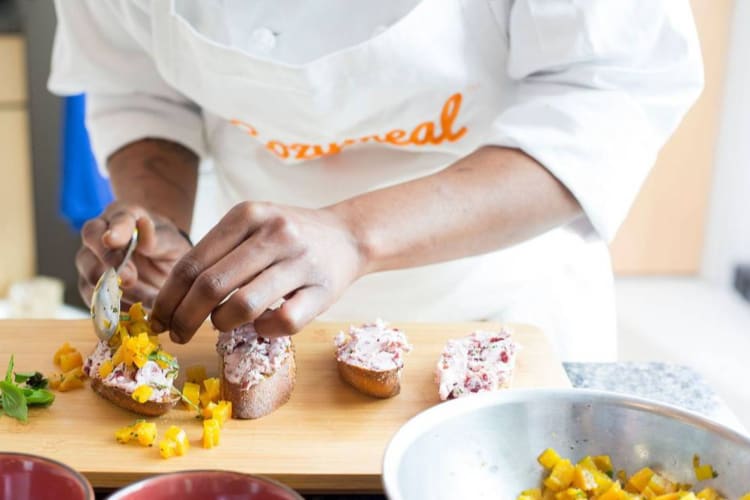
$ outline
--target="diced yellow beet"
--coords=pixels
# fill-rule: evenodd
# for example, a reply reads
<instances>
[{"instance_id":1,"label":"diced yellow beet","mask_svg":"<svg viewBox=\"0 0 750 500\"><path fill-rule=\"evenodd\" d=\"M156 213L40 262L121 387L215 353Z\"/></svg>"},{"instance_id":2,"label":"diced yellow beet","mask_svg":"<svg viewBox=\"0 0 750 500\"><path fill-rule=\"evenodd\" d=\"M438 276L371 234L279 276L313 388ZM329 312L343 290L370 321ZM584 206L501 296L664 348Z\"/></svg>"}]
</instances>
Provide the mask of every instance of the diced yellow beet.
<instances>
[{"instance_id":1,"label":"diced yellow beet","mask_svg":"<svg viewBox=\"0 0 750 500\"><path fill-rule=\"evenodd\" d=\"M75 368L83 366L83 361L81 353L76 350L71 352L60 354L60 367L63 372L67 372Z\"/></svg>"},{"instance_id":2,"label":"diced yellow beet","mask_svg":"<svg viewBox=\"0 0 750 500\"><path fill-rule=\"evenodd\" d=\"M175 444L175 453L180 456L184 455L189 448L189 442L186 435L185 431L178 427L173 425L169 427L165 434L165 439L172 440Z\"/></svg>"},{"instance_id":3,"label":"diced yellow beet","mask_svg":"<svg viewBox=\"0 0 750 500\"><path fill-rule=\"evenodd\" d=\"M542 493L542 500L555 500L555 495L556 493L552 490L545 488Z\"/></svg>"},{"instance_id":4,"label":"diced yellow beet","mask_svg":"<svg viewBox=\"0 0 750 500\"><path fill-rule=\"evenodd\" d=\"M579 464L575 466L573 482L573 486L581 490L588 491L592 491L597 488L597 484L593 474L590 470L586 469L583 465Z\"/></svg>"},{"instance_id":5,"label":"diced yellow beet","mask_svg":"<svg viewBox=\"0 0 750 500\"><path fill-rule=\"evenodd\" d=\"M65 375L61 373L53 373L47 376L48 380L48 387L53 390L59 389L59 387Z\"/></svg>"},{"instance_id":6,"label":"diced yellow beet","mask_svg":"<svg viewBox=\"0 0 750 500\"><path fill-rule=\"evenodd\" d=\"M157 435L157 431L156 424L152 422L141 421L134 425L134 434L137 439L139 444L143 446L152 446L155 440Z\"/></svg>"},{"instance_id":7,"label":"diced yellow beet","mask_svg":"<svg viewBox=\"0 0 750 500\"><path fill-rule=\"evenodd\" d=\"M63 375L63 378L58 387L59 392L66 392L75 389L83 387L83 382L85 379L85 375L83 372L81 367L77 367L67 372Z\"/></svg>"},{"instance_id":8,"label":"diced yellow beet","mask_svg":"<svg viewBox=\"0 0 750 500\"><path fill-rule=\"evenodd\" d=\"M141 302L135 302L129 309L130 322L145 321L146 317L146 313Z\"/></svg>"},{"instance_id":9,"label":"diced yellow beet","mask_svg":"<svg viewBox=\"0 0 750 500\"><path fill-rule=\"evenodd\" d=\"M143 403L147 402L153 393L153 388L148 385L142 385L137 387L130 397L139 403Z\"/></svg>"},{"instance_id":10,"label":"diced yellow beet","mask_svg":"<svg viewBox=\"0 0 750 500\"><path fill-rule=\"evenodd\" d=\"M619 480L621 484L627 484L628 480L627 474L626 471L622 470L618 470L616 474L617 481L618 480Z\"/></svg>"},{"instance_id":11,"label":"diced yellow beet","mask_svg":"<svg viewBox=\"0 0 750 500\"><path fill-rule=\"evenodd\" d=\"M662 475L660 474L654 474L650 479L647 485L656 495L660 495L676 491L675 484Z\"/></svg>"},{"instance_id":12,"label":"diced yellow beet","mask_svg":"<svg viewBox=\"0 0 750 500\"><path fill-rule=\"evenodd\" d=\"M681 493L677 492L671 492L673 493L668 493L663 495L659 495L655 497L654 496L654 500L679 500L681 497Z\"/></svg>"},{"instance_id":13,"label":"diced yellow beet","mask_svg":"<svg viewBox=\"0 0 750 500\"><path fill-rule=\"evenodd\" d=\"M595 463L592 457L590 456L586 456L578 462L577 466L578 465L590 471L598 470L598 468Z\"/></svg>"},{"instance_id":14,"label":"diced yellow beet","mask_svg":"<svg viewBox=\"0 0 750 500\"><path fill-rule=\"evenodd\" d=\"M587 497L585 492L579 489L575 488L569 488L565 490L560 492L555 495L555 500L573 500L586 499Z\"/></svg>"},{"instance_id":15,"label":"diced yellow beet","mask_svg":"<svg viewBox=\"0 0 750 500\"><path fill-rule=\"evenodd\" d=\"M610 488L598 497L598 500L621 500L626 498L626 493L622 489L620 485L619 481L615 481Z\"/></svg>"},{"instance_id":16,"label":"diced yellow beet","mask_svg":"<svg viewBox=\"0 0 750 500\"><path fill-rule=\"evenodd\" d=\"M132 436L132 426L127 426L117 430L115 433L115 437L118 443L125 444L131 440Z\"/></svg>"},{"instance_id":17,"label":"diced yellow beet","mask_svg":"<svg viewBox=\"0 0 750 500\"><path fill-rule=\"evenodd\" d=\"M606 490L610 488L614 481L608 475L601 471L597 470L597 471L592 472L596 485L595 494L599 495L606 491Z\"/></svg>"},{"instance_id":18,"label":"diced yellow beet","mask_svg":"<svg viewBox=\"0 0 750 500\"><path fill-rule=\"evenodd\" d=\"M712 488L708 487L700 491L696 496L698 499L705 500L719 500L720 496L717 491Z\"/></svg>"},{"instance_id":19,"label":"diced yellow beet","mask_svg":"<svg viewBox=\"0 0 750 500\"><path fill-rule=\"evenodd\" d=\"M522 491L517 500L542 500L542 491L538 488L533 488Z\"/></svg>"},{"instance_id":20,"label":"diced yellow beet","mask_svg":"<svg viewBox=\"0 0 750 500\"><path fill-rule=\"evenodd\" d=\"M200 391L200 386L197 384L189 382L185 382L183 386L182 393L185 398L197 406L199 401ZM191 405L185 404L186 408L191 409Z\"/></svg>"},{"instance_id":21,"label":"diced yellow beet","mask_svg":"<svg viewBox=\"0 0 750 500\"><path fill-rule=\"evenodd\" d=\"M575 469L569 459L562 459L553 467L549 476L544 481L544 485L548 488L556 492L558 492L566 489L572 484Z\"/></svg>"},{"instance_id":22,"label":"diced yellow beet","mask_svg":"<svg viewBox=\"0 0 750 500\"><path fill-rule=\"evenodd\" d=\"M653 470L648 467L644 467L631 476L626 486L626 490L635 493L640 493L648 484L651 478L655 473Z\"/></svg>"},{"instance_id":23,"label":"diced yellow beet","mask_svg":"<svg viewBox=\"0 0 750 500\"><path fill-rule=\"evenodd\" d=\"M219 445L220 439L220 425L217 420L212 418L203 421L203 431L202 442L203 448L212 448Z\"/></svg>"},{"instance_id":24,"label":"diced yellow beet","mask_svg":"<svg viewBox=\"0 0 750 500\"><path fill-rule=\"evenodd\" d=\"M640 492L640 496L648 500L650 500L656 497L657 495L648 485Z\"/></svg>"},{"instance_id":25,"label":"diced yellow beet","mask_svg":"<svg viewBox=\"0 0 750 500\"><path fill-rule=\"evenodd\" d=\"M750 492L748 492L739 499L740 500L750 500Z\"/></svg>"},{"instance_id":26,"label":"diced yellow beet","mask_svg":"<svg viewBox=\"0 0 750 500\"><path fill-rule=\"evenodd\" d=\"M220 379L213 377L215 378L206 378L203 382L204 390L200 398L201 405L205 406L211 402L217 402L220 397Z\"/></svg>"},{"instance_id":27,"label":"diced yellow beet","mask_svg":"<svg viewBox=\"0 0 750 500\"><path fill-rule=\"evenodd\" d=\"M611 473L613 470L613 466L609 455L600 455L598 456L594 456L593 460L599 470L605 473Z\"/></svg>"},{"instance_id":28,"label":"diced yellow beet","mask_svg":"<svg viewBox=\"0 0 750 500\"><path fill-rule=\"evenodd\" d=\"M162 439L159 443L159 450L161 458L169 458L173 457L177 455L177 445L175 441L168 439Z\"/></svg>"},{"instance_id":29,"label":"diced yellow beet","mask_svg":"<svg viewBox=\"0 0 750 500\"><path fill-rule=\"evenodd\" d=\"M60 359L62 355L76 351L77 350L66 341L53 355L53 361L55 365L60 365Z\"/></svg>"},{"instance_id":30,"label":"diced yellow beet","mask_svg":"<svg viewBox=\"0 0 750 500\"><path fill-rule=\"evenodd\" d=\"M538 462L544 467L548 469L552 469L561 459L560 455L552 448L548 448L541 453L538 458Z\"/></svg>"},{"instance_id":31,"label":"diced yellow beet","mask_svg":"<svg viewBox=\"0 0 750 500\"><path fill-rule=\"evenodd\" d=\"M206 378L206 369L204 365L194 365L186 368L186 380L189 382L200 385Z\"/></svg>"},{"instance_id":32,"label":"diced yellow beet","mask_svg":"<svg viewBox=\"0 0 750 500\"><path fill-rule=\"evenodd\" d=\"M98 371L98 374L101 379L105 378L111 373L113 369L113 365L111 360L106 360L100 364Z\"/></svg>"},{"instance_id":33,"label":"diced yellow beet","mask_svg":"<svg viewBox=\"0 0 750 500\"><path fill-rule=\"evenodd\" d=\"M113 366L117 366L123 362L124 355L125 349L122 344L117 348L117 349L113 355L112 358L112 362Z\"/></svg>"},{"instance_id":34,"label":"diced yellow beet","mask_svg":"<svg viewBox=\"0 0 750 500\"><path fill-rule=\"evenodd\" d=\"M702 481L714 478L714 472L713 467L709 464L705 464L694 467L695 476L697 481Z\"/></svg>"},{"instance_id":35,"label":"diced yellow beet","mask_svg":"<svg viewBox=\"0 0 750 500\"><path fill-rule=\"evenodd\" d=\"M697 498L693 492L687 492L682 494L681 493L680 500L697 500ZM744 499L739 499L742 500Z\"/></svg>"}]
</instances>

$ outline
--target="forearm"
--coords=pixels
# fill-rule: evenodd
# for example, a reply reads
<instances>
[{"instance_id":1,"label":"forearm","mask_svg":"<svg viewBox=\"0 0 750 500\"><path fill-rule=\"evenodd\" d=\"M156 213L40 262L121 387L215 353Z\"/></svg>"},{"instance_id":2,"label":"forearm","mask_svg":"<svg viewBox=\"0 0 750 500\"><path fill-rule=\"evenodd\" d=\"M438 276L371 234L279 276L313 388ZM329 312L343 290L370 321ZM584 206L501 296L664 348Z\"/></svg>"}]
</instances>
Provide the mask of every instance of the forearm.
<instances>
[{"instance_id":1,"label":"forearm","mask_svg":"<svg viewBox=\"0 0 750 500\"><path fill-rule=\"evenodd\" d=\"M485 147L462 159L439 173L356 197L335 205L330 208L344 218L352 229L365 262L365 272L389 270L422 265L490 252L526 240L572 220L581 214L581 208L570 192L540 164L520 151L496 147Z\"/></svg>"},{"instance_id":2,"label":"forearm","mask_svg":"<svg viewBox=\"0 0 750 500\"><path fill-rule=\"evenodd\" d=\"M117 200L142 206L151 212L168 218L184 231L189 231L191 224L196 192L199 158L190 150L176 143L159 139L144 139L125 146L110 156L107 165L113 190Z\"/></svg>"}]
</instances>

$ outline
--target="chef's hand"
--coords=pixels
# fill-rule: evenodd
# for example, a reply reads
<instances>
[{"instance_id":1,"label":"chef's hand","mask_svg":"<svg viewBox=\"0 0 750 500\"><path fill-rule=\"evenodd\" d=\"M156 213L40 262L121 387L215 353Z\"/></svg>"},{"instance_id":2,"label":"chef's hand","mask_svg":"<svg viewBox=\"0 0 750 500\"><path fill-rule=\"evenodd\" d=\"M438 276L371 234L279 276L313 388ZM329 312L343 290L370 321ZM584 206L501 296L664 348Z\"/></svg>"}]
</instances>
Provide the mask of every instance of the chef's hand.
<instances>
[{"instance_id":1,"label":"chef's hand","mask_svg":"<svg viewBox=\"0 0 750 500\"><path fill-rule=\"evenodd\" d=\"M252 321L260 335L270 337L293 334L331 305L362 272L362 260L357 243L346 223L335 212L325 209L304 209L266 203L244 202L233 207L211 231L175 265L156 299L152 313L152 327L157 333L168 329L173 342L187 343L209 315L215 327L224 332ZM286 299L280 308L268 309L281 299Z\"/></svg>"},{"instance_id":2,"label":"chef's hand","mask_svg":"<svg viewBox=\"0 0 750 500\"><path fill-rule=\"evenodd\" d=\"M136 301L142 301L147 308L151 306L158 291L163 284L171 268L191 247L188 241L171 221L163 217L150 213L140 206L115 201L97 218L89 220L82 228L82 245L76 256L76 266L79 273L78 287L83 299L89 306L93 290L99 278L109 266L117 267L124 257L125 250L136 226L139 230L138 244L130 260L120 272L123 307L127 307Z\"/></svg>"}]
</instances>

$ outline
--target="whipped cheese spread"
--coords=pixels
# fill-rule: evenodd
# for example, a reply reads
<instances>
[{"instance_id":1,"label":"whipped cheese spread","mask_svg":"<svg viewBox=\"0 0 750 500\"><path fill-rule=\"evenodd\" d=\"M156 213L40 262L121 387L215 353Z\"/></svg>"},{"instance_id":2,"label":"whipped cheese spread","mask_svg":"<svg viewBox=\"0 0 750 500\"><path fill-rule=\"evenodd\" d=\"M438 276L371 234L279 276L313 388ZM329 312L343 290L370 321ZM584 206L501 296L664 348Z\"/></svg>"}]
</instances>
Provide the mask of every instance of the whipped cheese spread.
<instances>
[{"instance_id":1,"label":"whipped cheese spread","mask_svg":"<svg viewBox=\"0 0 750 500\"><path fill-rule=\"evenodd\" d=\"M366 324L358 327L350 326L348 334L341 332L335 337L334 342L337 348L337 360L352 365L375 371L384 371L403 368L404 362L404 354L411 351L412 347L408 342L405 334L399 329L389 327L387 323L378 318L374 323Z\"/></svg>"},{"instance_id":2,"label":"whipped cheese spread","mask_svg":"<svg viewBox=\"0 0 750 500\"><path fill-rule=\"evenodd\" d=\"M134 392L136 388L142 385L148 385L152 387L153 391L148 400L158 402L172 398L171 393L174 382L174 374L170 374L167 369L163 369L154 361L146 361L141 368L128 367L121 363L114 367L106 377L101 378L99 374L99 367L106 361L112 359L113 352L107 342L99 341L94 351L87 358L84 364L83 370L88 377L100 379L103 384L111 387L120 389L128 393Z\"/></svg>"},{"instance_id":3,"label":"whipped cheese spread","mask_svg":"<svg viewBox=\"0 0 750 500\"><path fill-rule=\"evenodd\" d=\"M519 346L511 338L511 333L503 328L499 332L477 331L464 338L448 340L437 365L436 379L439 385L439 395L441 400L452 399L476 393L494 391L510 383L515 365L515 353Z\"/></svg>"},{"instance_id":4,"label":"whipped cheese spread","mask_svg":"<svg viewBox=\"0 0 750 500\"><path fill-rule=\"evenodd\" d=\"M245 390L255 385L276 372L291 354L291 337L280 337L269 339L259 336L250 323L228 332L220 332L216 348L219 355L223 356L224 368L224 375L231 384L239 384Z\"/></svg>"}]
</instances>

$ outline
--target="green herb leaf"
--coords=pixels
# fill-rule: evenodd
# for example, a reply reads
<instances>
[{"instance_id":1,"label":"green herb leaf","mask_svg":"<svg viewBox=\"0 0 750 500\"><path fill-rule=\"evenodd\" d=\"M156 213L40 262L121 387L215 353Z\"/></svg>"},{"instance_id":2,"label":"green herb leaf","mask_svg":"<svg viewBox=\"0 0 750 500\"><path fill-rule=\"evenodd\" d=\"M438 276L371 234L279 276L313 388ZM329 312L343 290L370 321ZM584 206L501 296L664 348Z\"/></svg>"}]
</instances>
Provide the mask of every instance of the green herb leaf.
<instances>
[{"instance_id":1,"label":"green herb leaf","mask_svg":"<svg viewBox=\"0 0 750 500\"><path fill-rule=\"evenodd\" d=\"M6 414L23 422L28 421L28 409L25 397L21 389L10 382L6 380L0 382L0 389L3 394L3 409Z\"/></svg>"},{"instance_id":2,"label":"green herb leaf","mask_svg":"<svg viewBox=\"0 0 750 500\"><path fill-rule=\"evenodd\" d=\"M12 377L14 366L14 355L11 355L7 369L4 381L8 383L12 383Z\"/></svg>"},{"instance_id":3,"label":"green herb leaf","mask_svg":"<svg viewBox=\"0 0 750 500\"><path fill-rule=\"evenodd\" d=\"M54 393L46 389L23 389L22 391L26 399L27 405L42 406L48 406L54 401L55 397Z\"/></svg>"},{"instance_id":4,"label":"green herb leaf","mask_svg":"<svg viewBox=\"0 0 750 500\"><path fill-rule=\"evenodd\" d=\"M16 384L24 383L25 382L33 376L34 374L33 372L29 372L23 373L16 372L14 375L14 380Z\"/></svg>"}]
</instances>

